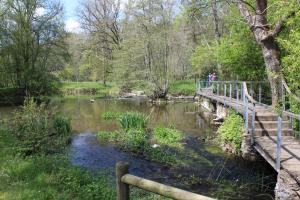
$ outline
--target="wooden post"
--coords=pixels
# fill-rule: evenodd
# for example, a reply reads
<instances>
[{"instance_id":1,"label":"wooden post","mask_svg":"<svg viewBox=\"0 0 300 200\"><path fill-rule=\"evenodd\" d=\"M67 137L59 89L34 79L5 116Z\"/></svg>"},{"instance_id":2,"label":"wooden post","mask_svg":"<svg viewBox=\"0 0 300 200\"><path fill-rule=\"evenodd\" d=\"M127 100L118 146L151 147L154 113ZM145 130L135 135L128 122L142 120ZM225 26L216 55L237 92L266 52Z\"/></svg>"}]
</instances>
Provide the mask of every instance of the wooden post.
<instances>
[{"instance_id":1,"label":"wooden post","mask_svg":"<svg viewBox=\"0 0 300 200\"><path fill-rule=\"evenodd\" d=\"M129 185L122 182L122 177L126 174L128 174L129 164L126 162L121 161L116 164L116 173L117 191L117 200L129 200Z\"/></svg>"},{"instance_id":2,"label":"wooden post","mask_svg":"<svg viewBox=\"0 0 300 200\"><path fill-rule=\"evenodd\" d=\"M281 161L280 162L281 152L281 142L282 136L281 138L282 132L282 119L279 115L278 117L278 125L277 138L277 142L276 157L276 169L279 173L280 169L280 165Z\"/></svg>"}]
</instances>

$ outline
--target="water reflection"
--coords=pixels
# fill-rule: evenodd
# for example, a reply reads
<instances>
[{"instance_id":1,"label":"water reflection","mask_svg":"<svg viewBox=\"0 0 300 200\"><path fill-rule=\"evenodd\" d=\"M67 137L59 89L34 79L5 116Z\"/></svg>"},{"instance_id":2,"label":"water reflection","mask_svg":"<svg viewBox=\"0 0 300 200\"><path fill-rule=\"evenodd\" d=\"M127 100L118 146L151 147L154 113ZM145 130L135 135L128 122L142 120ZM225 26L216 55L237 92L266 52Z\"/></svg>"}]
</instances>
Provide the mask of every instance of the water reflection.
<instances>
[{"instance_id":1,"label":"water reflection","mask_svg":"<svg viewBox=\"0 0 300 200\"><path fill-rule=\"evenodd\" d=\"M88 100L80 99L79 100L73 99L67 99L62 101L55 101L50 105L62 113L72 118L72 122L71 120L73 130L78 133L87 132L110 131L115 130L119 128L117 122L102 120L101 114L108 111L115 112L136 111L144 113L148 116L149 114L149 127L152 128L160 124L167 126L172 125L188 134L197 135L204 135L212 133L210 127L206 120L202 119L198 114L200 107L191 102L187 103L173 103L157 105L150 104L146 99L125 99L121 100L105 99L100 99L92 103Z\"/></svg>"}]
</instances>

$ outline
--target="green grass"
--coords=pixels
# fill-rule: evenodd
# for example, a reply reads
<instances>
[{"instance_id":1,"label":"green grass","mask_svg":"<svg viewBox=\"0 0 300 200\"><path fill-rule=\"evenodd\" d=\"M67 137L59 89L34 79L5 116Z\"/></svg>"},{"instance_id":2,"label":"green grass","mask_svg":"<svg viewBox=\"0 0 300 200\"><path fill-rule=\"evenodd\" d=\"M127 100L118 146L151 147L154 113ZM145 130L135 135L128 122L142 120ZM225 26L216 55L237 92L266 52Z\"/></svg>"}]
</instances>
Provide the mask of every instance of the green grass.
<instances>
[{"instance_id":1,"label":"green grass","mask_svg":"<svg viewBox=\"0 0 300 200\"><path fill-rule=\"evenodd\" d=\"M108 87L111 87L111 85L105 86L104 84L97 82L63 82L62 85L62 89L76 89L85 88L89 89L91 88L104 89Z\"/></svg>"},{"instance_id":2,"label":"green grass","mask_svg":"<svg viewBox=\"0 0 300 200\"><path fill-rule=\"evenodd\" d=\"M96 175L86 170L73 166L69 163L69 159L61 154L49 155L36 155L28 157L23 157L18 155L15 150L16 140L9 132L6 124L1 122L0 127L0 200L29 200L33 199L38 200L55 199L67 200L71 199L78 200L93 200L99 199L112 200L116 199L116 188L114 178L110 175L113 169L105 170L101 173ZM131 197L135 200L162 200L166 198L133 188L131 191Z\"/></svg>"},{"instance_id":3,"label":"green grass","mask_svg":"<svg viewBox=\"0 0 300 200\"><path fill-rule=\"evenodd\" d=\"M170 84L169 92L174 95L194 95L196 90L196 86L194 80L177 80Z\"/></svg>"}]
</instances>

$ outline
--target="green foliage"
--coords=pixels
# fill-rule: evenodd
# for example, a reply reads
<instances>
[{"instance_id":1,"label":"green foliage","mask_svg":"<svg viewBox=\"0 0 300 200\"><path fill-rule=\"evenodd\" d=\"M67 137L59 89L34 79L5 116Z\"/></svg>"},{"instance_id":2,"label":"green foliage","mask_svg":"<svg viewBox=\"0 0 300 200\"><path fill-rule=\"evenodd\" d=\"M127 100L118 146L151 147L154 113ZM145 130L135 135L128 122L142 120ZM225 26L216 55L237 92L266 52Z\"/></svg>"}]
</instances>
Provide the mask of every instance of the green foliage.
<instances>
[{"instance_id":1,"label":"green foliage","mask_svg":"<svg viewBox=\"0 0 300 200\"><path fill-rule=\"evenodd\" d=\"M299 87L300 83L300 59L299 61L300 52L300 11L296 11L294 17L289 18L286 24L285 28L277 40L279 43L282 51L281 53L282 63L284 75L287 81L289 86L295 94L300 95L300 91Z\"/></svg>"},{"instance_id":2,"label":"green foliage","mask_svg":"<svg viewBox=\"0 0 300 200\"><path fill-rule=\"evenodd\" d=\"M64 136L68 136L71 132L70 119L60 115L55 115L53 118L53 127L55 132L60 134Z\"/></svg>"},{"instance_id":3,"label":"green foliage","mask_svg":"<svg viewBox=\"0 0 300 200\"><path fill-rule=\"evenodd\" d=\"M127 131L131 129L135 129L142 130L146 128L147 120L144 114L136 112L127 112L123 114L118 118L118 119L123 130Z\"/></svg>"},{"instance_id":4,"label":"green foliage","mask_svg":"<svg viewBox=\"0 0 300 200\"><path fill-rule=\"evenodd\" d=\"M181 95L194 95L196 90L195 81L193 80L177 80L170 84L169 92L172 94Z\"/></svg>"},{"instance_id":5,"label":"green foliage","mask_svg":"<svg viewBox=\"0 0 300 200\"><path fill-rule=\"evenodd\" d=\"M55 72L61 67L68 56L65 48L64 39L66 35L62 18L62 8L59 2L42 0L40 1L32 1L6 0L1 2L1 10L6 11L1 14L0 31L0 71L1 81L6 87L9 86L23 89L32 96L48 95L56 91L56 85L52 83L58 81L55 76ZM45 12L38 14L38 9L43 9Z\"/></svg>"},{"instance_id":6,"label":"green foliage","mask_svg":"<svg viewBox=\"0 0 300 200\"><path fill-rule=\"evenodd\" d=\"M263 80L266 76L264 62L260 46L256 42L251 32L245 23L239 22L236 20L231 20L240 18L240 17L236 9L232 9L231 14L225 18L226 24L231 33L227 35L225 34L218 43L214 42L209 45L200 45L191 57L191 64L199 73L202 79L207 79L208 73L217 72L218 78L224 80Z\"/></svg>"},{"instance_id":7,"label":"green foliage","mask_svg":"<svg viewBox=\"0 0 300 200\"><path fill-rule=\"evenodd\" d=\"M129 129L127 132L120 131L108 132L98 132L97 136L101 142L112 142L117 144L119 148L125 151L133 153L139 155L144 156L146 159L164 164L172 165L176 165L179 163L174 153L171 152L166 149L160 147L154 148L151 146L150 139L150 135L144 130Z\"/></svg>"},{"instance_id":8,"label":"green foliage","mask_svg":"<svg viewBox=\"0 0 300 200\"><path fill-rule=\"evenodd\" d=\"M232 111L231 111L222 124L218 129L218 131L217 131L223 143L228 143L234 145L236 151L239 151L241 147L242 140L242 136L245 131L244 128L244 121L242 117L236 113Z\"/></svg>"},{"instance_id":9,"label":"green foliage","mask_svg":"<svg viewBox=\"0 0 300 200\"><path fill-rule=\"evenodd\" d=\"M155 128L153 132L154 139L160 144L167 145L171 146L178 145L179 142L184 138L182 133L176 129L171 127L168 128L163 126L159 126Z\"/></svg>"},{"instance_id":10,"label":"green foliage","mask_svg":"<svg viewBox=\"0 0 300 200\"><path fill-rule=\"evenodd\" d=\"M105 120L115 120L119 118L121 118L119 117L123 114L120 112L103 112L101 115L101 117Z\"/></svg>"},{"instance_id":11,"label":"green foliage","mask_svg":"<svg viewBox=\"0 0 300 200\"><path fill-rule=\"evenodd\" d=\"M27 98L24 102L24 106L21 107L21 109L15 112L12 119L10 123L10 129L12 134L17 138L18 144L18 150L21 154L25 155L38 154L36 153L45 154L60 152L66 144L67 139L71 132L70 121L64 117L58 115L54 116L46 110L45 105L37 105L32 98Z\"/></svg>"}]
</instances>

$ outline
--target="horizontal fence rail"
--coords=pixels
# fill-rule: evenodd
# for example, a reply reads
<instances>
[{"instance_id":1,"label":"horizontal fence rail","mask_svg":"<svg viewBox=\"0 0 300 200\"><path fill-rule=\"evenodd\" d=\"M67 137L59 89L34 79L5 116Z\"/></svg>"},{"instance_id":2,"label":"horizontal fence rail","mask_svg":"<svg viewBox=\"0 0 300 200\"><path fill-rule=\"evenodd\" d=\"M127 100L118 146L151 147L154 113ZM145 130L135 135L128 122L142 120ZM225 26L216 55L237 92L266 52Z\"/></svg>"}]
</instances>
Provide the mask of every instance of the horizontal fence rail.
<instances>
[{"instance_id":1,"label":"horizontal fence rail","mask_svg":"<svg viewBox=\"0 0 300 200\"><path fill-rule=\"evenodd\" d=\"M130 198L130 194L129 185L134 186L144 190L152 192L166 197L178 200L213 200L212 198L201 195L183 190L156 182L142 178L129 174L129 164L126 162L121 162L123 161L116 163L117 192L117 200L129 200Z\"/></svg>"}]
</instances>

